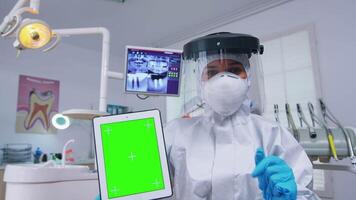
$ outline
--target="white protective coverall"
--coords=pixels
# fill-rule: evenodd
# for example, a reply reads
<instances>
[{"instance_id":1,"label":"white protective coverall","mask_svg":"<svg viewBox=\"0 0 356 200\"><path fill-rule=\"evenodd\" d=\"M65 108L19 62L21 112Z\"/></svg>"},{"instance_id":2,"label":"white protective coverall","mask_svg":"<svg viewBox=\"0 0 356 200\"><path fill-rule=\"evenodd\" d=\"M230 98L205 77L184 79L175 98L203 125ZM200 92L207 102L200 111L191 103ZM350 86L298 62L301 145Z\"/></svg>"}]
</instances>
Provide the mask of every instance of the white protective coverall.
<instances>
[{"instance_id":1,"label":"white protective coverall","mask_svg":"<svg viewBox=\"0 0 356 200\"><path fill-rule=\"evenodd\" d=\"M242 106L237 112L230 116L225 117L218 114L210 109L206 109L205 113L202 116L190 118L182 118L171 121L165 128L165 138L167 147L168 159L170 164L174 190L172 199L185 200L246 200L263 199L262 193L258 186L258 182L257 178L253 178L251 174L255 167L255 155L257 147L262 147L265 151L266 155L273 155L278 156L285 161L293 170L298 189L297 199L304 200L319 199L315 193L309 189L312 185L312 165L305 152L293 137L289 131L278 124L251 113L249 107L250 101L246 99Z\"/></svg>"}]
</instances>

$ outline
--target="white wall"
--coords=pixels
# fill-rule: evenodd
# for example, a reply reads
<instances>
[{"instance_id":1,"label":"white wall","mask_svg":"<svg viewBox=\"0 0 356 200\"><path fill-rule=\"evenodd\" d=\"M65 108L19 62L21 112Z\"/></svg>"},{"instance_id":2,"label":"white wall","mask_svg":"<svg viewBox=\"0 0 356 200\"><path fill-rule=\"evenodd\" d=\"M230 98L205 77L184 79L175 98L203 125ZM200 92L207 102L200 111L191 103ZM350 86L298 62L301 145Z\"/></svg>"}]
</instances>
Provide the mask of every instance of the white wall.
<instances>
[{"instance_id":1,"label":"white wall","mask_svg":"<svg viewBox=\"0 0 356 200\"><path fill-rule=\"evenodd\" d=\"M344 124L356 127L356 108L353 106L356 101L356 85L355 80L356 68L355 64L356 52L356 14L355 10L356 6L356 1L352 0L344 0L340 1L330 0L295 0L283 5L226 25L217 28L213 28L209 33L214 32L225 31L247 33L263 38L303 26L311 24L315 25L315 30L317 41L317 46L322 92L325 101L333 112ZM356 183L356 176L345 172L335 172L334 181L335 199L355 199L356 193L354 186ZM184 44L192 38L185 40L172 45L166 48L182 48ZM208 34L204 32L202 35Z\"/></svg>"},{"instance_id":2,"label":"white wall","mask_svg":"<svg viewBox=\"0 0 356 200\"><path fill-rule=\"evenodd\" d=\"M55 49L48 53L44 53L36 51L26 51L16 59L16 52L12 45L13 39L5 40L0 37L0 148L3 144L24 142L32 144L35 149L38 145L46 152L60 152L63 145L67 140L73 138L77 140L73 147L76 159L87 159L89 154L91 126L90 121L75 121L71 127L54 135L26 134L19 134L15 133L15 129L17 98L19 75L21 74L52 79L60 81L60 90L59 111L75 108L90 109L92 106L98 110L99 98L100 66L101 62L101 52L97 51L92 51L76 47L63 42ZM150 98L146 101L138 100L134 95L125 95L123 92L123 81L113 80L109 80L108 103L131 106L135 110L140 110L158 108L162 111L164 121L165 119L165 102L164 98ZM112 70L122 72L124 71L122 55L116 55L112 52L110 65Z\"/></svg>"},{"instance_id":3,"label":"white wall","mask_svg":"<svg viewBox=\"0 0 356 200\"><path fill-rule=\"evenodd\" d=\"M355 38L356 28L356 12L353 11L356 6L356 1L350 0L337 1L329 0L295 0L283 5L221 27L215 28L210 31L199 36L205 35L209 33L223 31L238 32L251 34L263 39L279 33L307 25L313 24L315 27L319 65L321 73L320 75L323 95L330 108L339 119L346 124L356 127L356 116L354 113L356 109L351 107L355 101L356 97L356 84L353 84L355 70L353 60L356 55L356 42ZM184 44L193 38L185 40L169 46L166 48L182 49Z\"/></svg>"}]
</instances>

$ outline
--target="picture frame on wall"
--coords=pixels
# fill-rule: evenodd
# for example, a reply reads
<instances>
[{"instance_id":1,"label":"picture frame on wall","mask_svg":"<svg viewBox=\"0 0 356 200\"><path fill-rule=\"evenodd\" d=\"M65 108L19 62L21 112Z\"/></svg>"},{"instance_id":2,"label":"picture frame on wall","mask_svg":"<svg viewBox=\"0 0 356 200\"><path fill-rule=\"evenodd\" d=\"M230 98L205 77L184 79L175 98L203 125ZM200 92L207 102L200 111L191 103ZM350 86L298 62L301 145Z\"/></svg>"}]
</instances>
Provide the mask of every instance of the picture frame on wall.
<instances>
[{"instance_id":1,"label":"picture frame on wall","mask_svg":"<svg viewBox=\"0 0 356 200\"><path fill-rule=\"evenodd\" d=\"M30 133L49 134L53 134L57 132L56 127L55 129L51 123L51 118L58 112L59 102L59 93L60 83L58 80L54 80L24 75L19 75L19 84L17 105L16 116L16 133Z\"/></svg>"}]
</instances>

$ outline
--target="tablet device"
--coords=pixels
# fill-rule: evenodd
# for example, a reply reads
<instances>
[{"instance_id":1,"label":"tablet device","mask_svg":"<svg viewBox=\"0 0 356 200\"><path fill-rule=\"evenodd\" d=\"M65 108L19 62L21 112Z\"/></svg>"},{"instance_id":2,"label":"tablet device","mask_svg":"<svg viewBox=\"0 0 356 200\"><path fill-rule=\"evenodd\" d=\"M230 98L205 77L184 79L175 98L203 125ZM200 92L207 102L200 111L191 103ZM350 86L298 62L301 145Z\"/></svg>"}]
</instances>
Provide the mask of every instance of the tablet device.
<instances>
[{"instance_id":1,"label":"tablet device","mask_svg":"<svg viewBox=\"0 0 356 200\"><path fill-rule=\"evenodd\" d=\"M93 121L95 137L96 156L97 160L99 179L100 192L102 200L132 200L153 199L167 197L172 195L172 191L169 173L161 120L159 110L146 111L94 118Z\"/></svg>"}]
</instances>

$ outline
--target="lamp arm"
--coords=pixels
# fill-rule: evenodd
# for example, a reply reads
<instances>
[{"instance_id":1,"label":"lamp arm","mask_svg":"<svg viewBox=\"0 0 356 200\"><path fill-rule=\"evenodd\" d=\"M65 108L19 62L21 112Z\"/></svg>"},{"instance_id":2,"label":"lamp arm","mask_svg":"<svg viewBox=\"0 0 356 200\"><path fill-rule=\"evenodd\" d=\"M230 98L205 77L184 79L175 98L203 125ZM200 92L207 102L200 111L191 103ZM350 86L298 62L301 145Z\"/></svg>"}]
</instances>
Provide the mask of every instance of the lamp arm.
<instances>
[{"instance_id":1,"label":"lamp arm","mask_svg":"<svg viewBox=\"0 0 356 200\"><path fill-rule=\"evenodd\" d=\"M39 13L40 4L40 0L30 0L30 8L34 9L32 10L34 11L38 13Z\"/></svg>"},{"instance_id":2,"label":"lamp arm","mask_svg":"<svg viewBox=\"0 0 356 200\"><path fill-rule=\"evenodd\" d=\"M18 1L9 13L8 16L13 16L16 11L21 8L25 6L24 5L30 0L18 0Z\"/></svg>"},{"instance_id":3,"label":"lamp arm","mask_svg":"<svg viewBox=\"0 0 356 200\"><path fill-rule=\"evenodd\" d=\"M39 13L40 1L41 0L19 0L12 9L9 13L8 16L12 16L16 14L13 13L18 12L16 11L20 9L25 6L24 5L28 2L30 3L29 8L31 8L31 11L29 11L33 14L37 14Z\"/></svg>"},{"instance_id":4,"label":"lamp arm","mask_svg":"<svg viewBox=\"0 0 356 200\"><path fill-rule=\"evenodd\" d=\"M101 71L100 86L99 109L100 112L106 112L107 96L107 92L108 78L112 78L121 79L123 78L123 74L109 71L109 67L110 45L110 33L108 29L103 27L94 27L92 28L85 28L63 29L57 29L52 31L56 33L56 34L64 36L83 35L98 34L102 35L102 52Z\"/></svg>"},{"instance_id":5,"label":"lamp arm","mask_svg":"<svg viewBox=\"0 0 356 200\"><path fill-rule=\"evenodd\" d=\"M17 19L16 23L13 28L10 29L16 29L16 28L18 25L21 18L21 16L24 12L28 12L32 14L38 14L39 12L39 10L40 0L23 0L19 0L12 9L9 13L4 19L0 26L0 32L1 36L5 37L11 34L12 33L7 33L3 34L8 25L9 27L9 23L14 20L14 17L18 18ZM30 6L28 7L24 7L25 5L28 1L30 1Z\"/></svg>"}]
</instances>

